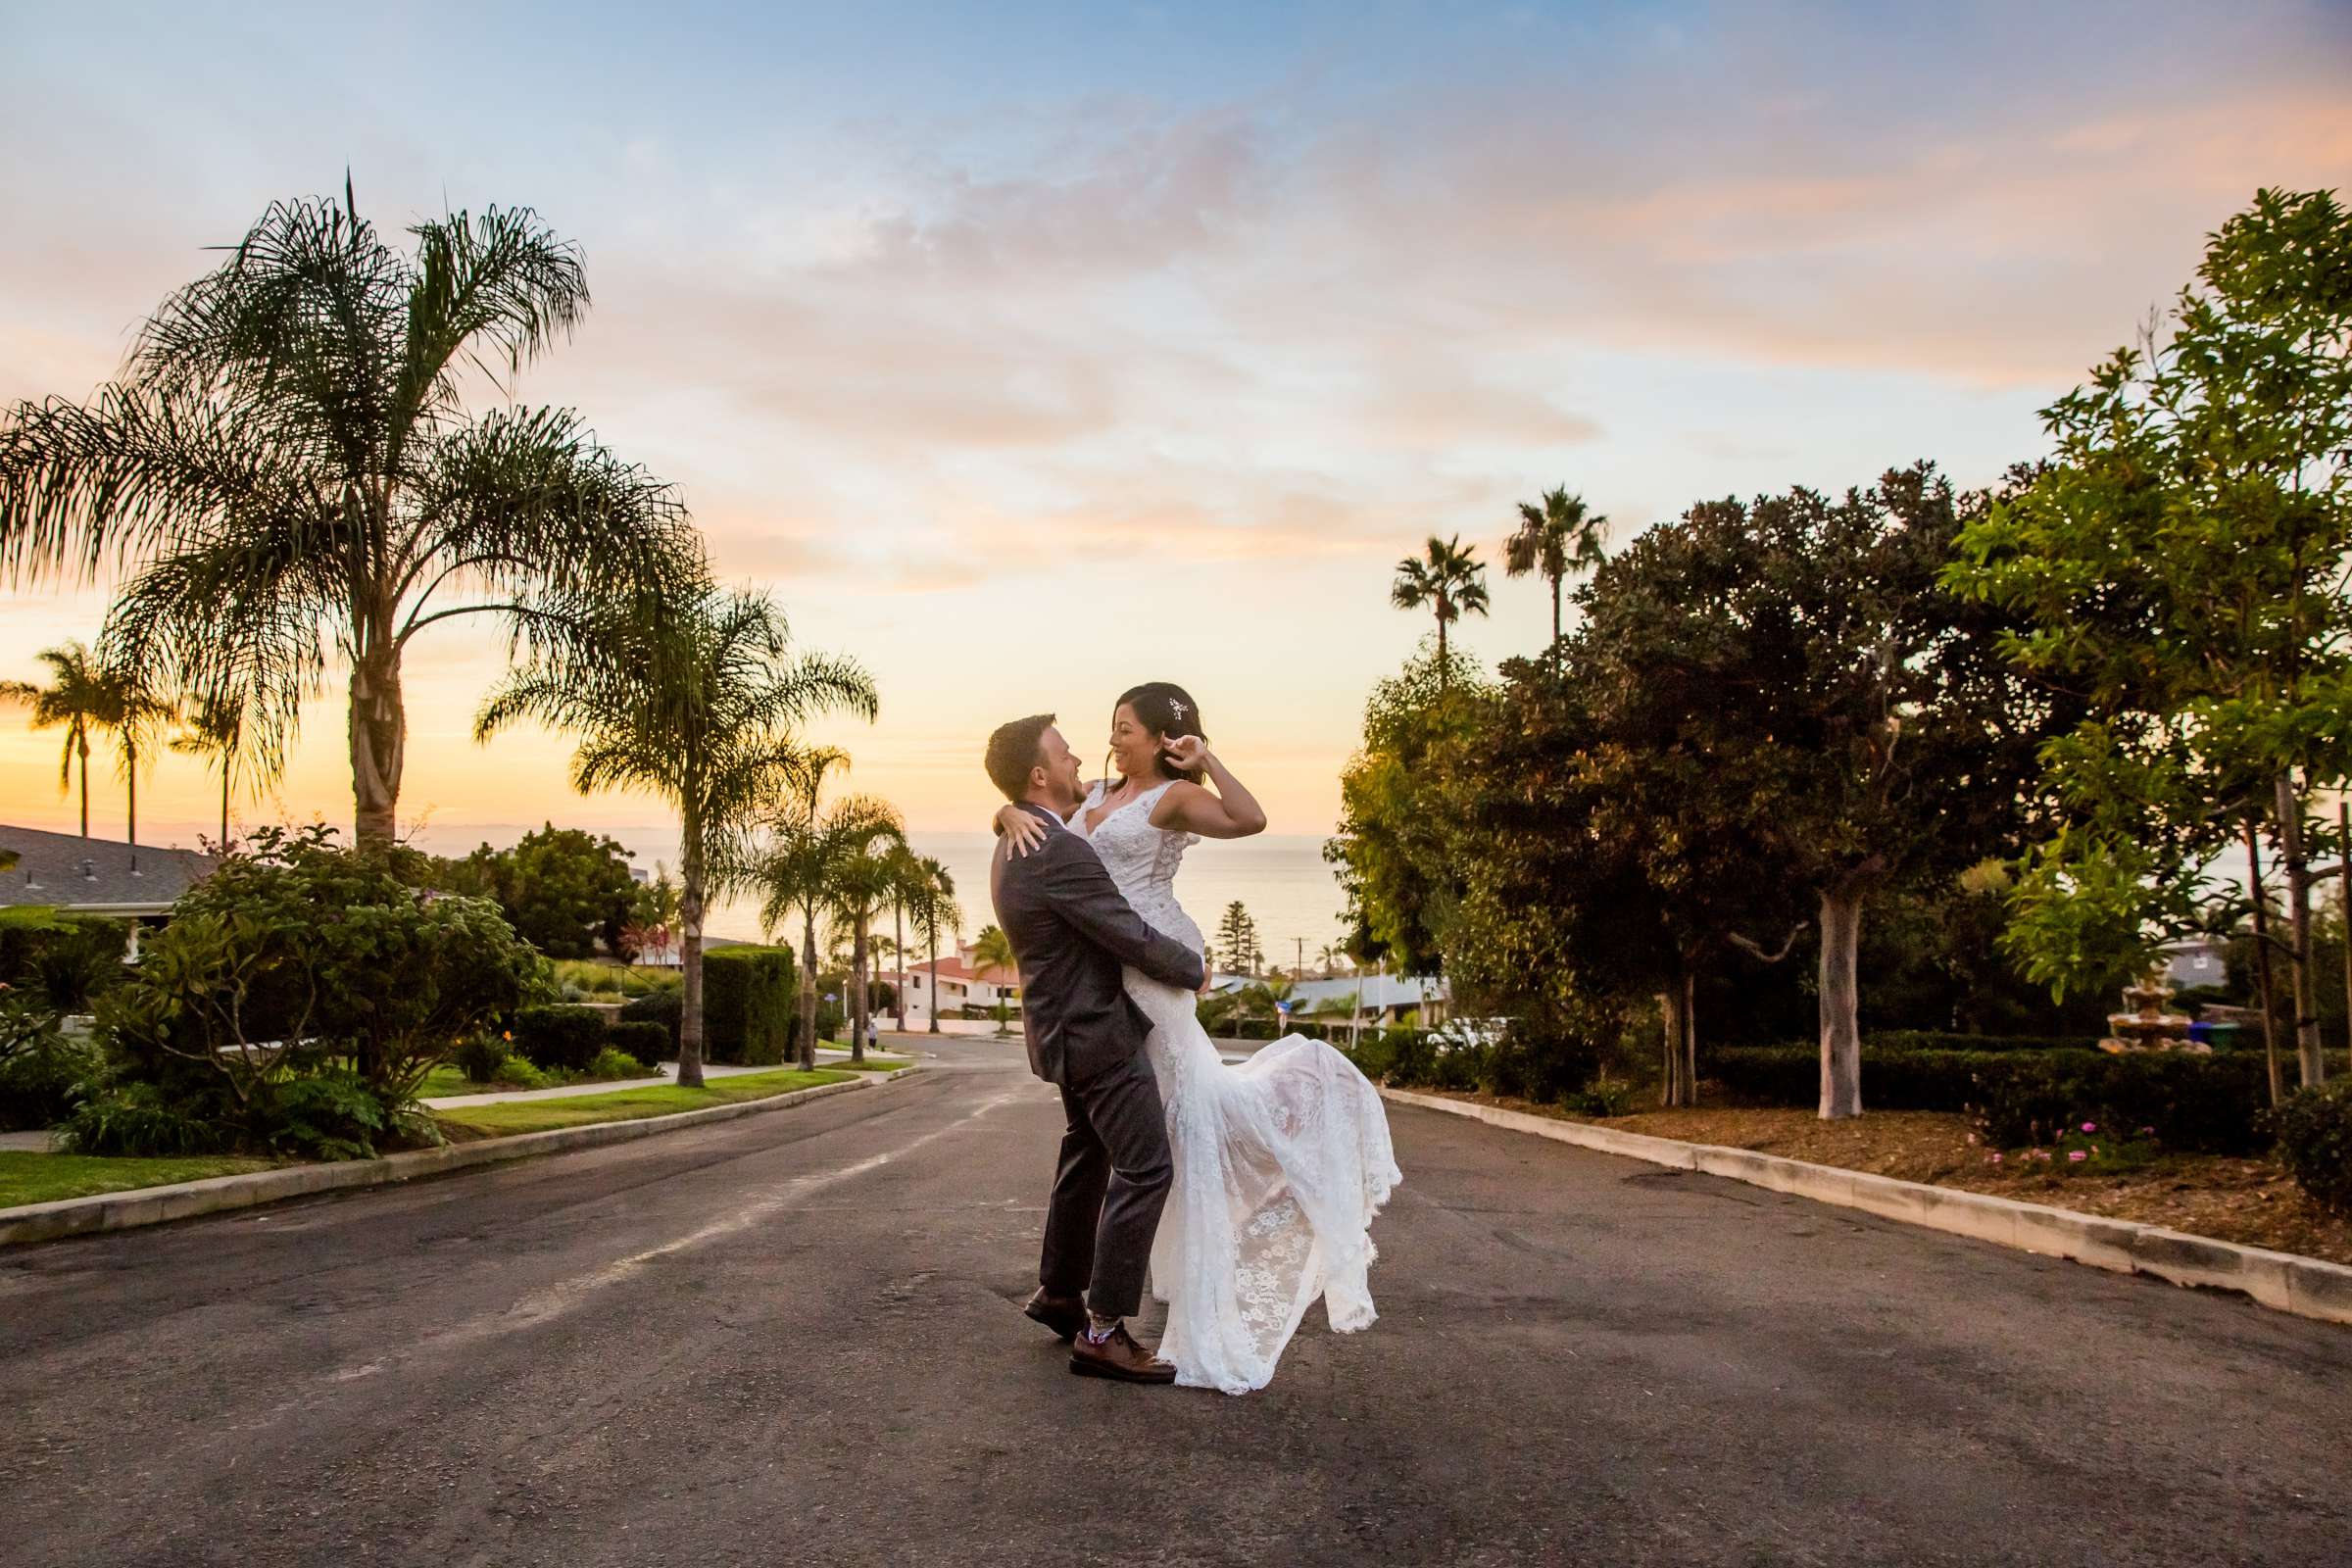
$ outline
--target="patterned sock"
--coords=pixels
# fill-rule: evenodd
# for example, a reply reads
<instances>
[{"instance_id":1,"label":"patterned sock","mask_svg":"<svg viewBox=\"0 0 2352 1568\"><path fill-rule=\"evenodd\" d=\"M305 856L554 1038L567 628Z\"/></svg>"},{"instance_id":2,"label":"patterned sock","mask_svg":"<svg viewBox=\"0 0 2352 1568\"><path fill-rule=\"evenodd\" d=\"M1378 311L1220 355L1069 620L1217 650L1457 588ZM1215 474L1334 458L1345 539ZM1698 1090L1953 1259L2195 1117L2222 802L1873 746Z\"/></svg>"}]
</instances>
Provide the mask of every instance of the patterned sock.
<instances>
[{"instance_id":1,"label":"patterned sock","mask_svg":"<svg viewBox=\"0 0 2352 1568\"><path fill-rule=\"evenodd\" d=\"M1085 1332L1090 1344L1099 1345L1109 1339L1118 1329L1122 1320L1116 1316L1106 1316L1090 1310L1088 1314L1089 1321Z\"/></svg>"}]
</instances>

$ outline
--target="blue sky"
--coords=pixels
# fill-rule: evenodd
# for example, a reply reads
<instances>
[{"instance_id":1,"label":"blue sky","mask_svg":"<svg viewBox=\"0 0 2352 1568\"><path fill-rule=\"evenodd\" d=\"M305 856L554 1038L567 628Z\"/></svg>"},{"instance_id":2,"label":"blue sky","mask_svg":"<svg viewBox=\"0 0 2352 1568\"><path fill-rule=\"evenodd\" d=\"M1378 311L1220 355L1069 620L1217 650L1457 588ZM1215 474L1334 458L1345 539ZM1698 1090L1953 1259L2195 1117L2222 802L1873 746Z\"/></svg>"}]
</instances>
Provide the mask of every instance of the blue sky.
<instances>
[{"instance_id":1,"label":"blue sky","mask_svg":"<svg viewBox=\"0 0 2352 1568\"><path fill-rule=\"evenodd\" d=\"M1233 762L1264 787L1280 831L1325 832L1364 692L1426 629L1384 604L1393 563L1432 530L1497 547L1516 502L1565 482L1631 532L1710 495L1853 483L1924 456L1973 483L2041 450L2034 414L2189 277L2204 234L2265 184L2344 184L2352 163L2352 13L2340 5L1968 7L382 7L362 15L304 8L1 7L0 108L18 155L0 172L0 396L83 395L112 368L136 320L274 199L356 185L363 210L389 229L447 206L528 203L584 247L596 305L578 338L522 378L520 397L579 406L617 449L684 485L725 574L774 587L806 641L863 657L882 681L883 720L851 736L860 787L898 797L921 826L968 827L988 806L976 750L999 716L1050 706L1091 746L1116 690L1145 677L1191 684ZM407 808L444 823L658 819L641 801L570 802L552 738L512 736L485 758L464 736L495 653L457 633L417 650ZM0 594L0 673L28 675L34 649L96 629L102 595ZM251 819L348 813L336 704L327 701L282 791L242 808ZM0 729L0 794L13 820L62 821L49 740ZM1495 614L1462 639L1489 660L1535 645L1548 612L1537 586L1495 581ZM202 820L203 776L173 758L148 787L158 820Z\"/></svg>"}]
</instances>

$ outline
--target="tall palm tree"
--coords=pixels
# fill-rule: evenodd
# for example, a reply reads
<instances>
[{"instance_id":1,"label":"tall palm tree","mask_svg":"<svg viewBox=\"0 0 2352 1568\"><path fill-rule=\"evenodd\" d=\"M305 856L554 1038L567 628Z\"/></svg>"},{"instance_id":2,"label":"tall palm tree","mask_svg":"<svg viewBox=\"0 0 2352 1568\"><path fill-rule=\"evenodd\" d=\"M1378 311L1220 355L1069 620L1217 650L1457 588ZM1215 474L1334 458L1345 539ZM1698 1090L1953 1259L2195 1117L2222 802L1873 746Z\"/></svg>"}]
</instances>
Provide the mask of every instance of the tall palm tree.
<instances>
[{"instance_id":1,"label":"tall palm tree","mask_svg":"<svg viewBox=\"0 0 2352 1568\"><path fill-rule=\"evenodd\" d=\"M854 942L852 960L852 1062L863 1062L866 1028L870 1012L870 937L873 918L891 901L901 873L899 856L905 848L904 829L894 808L874 803L879 808L878 828L885 824L888 830L874 832L861 844L844 845L828 866L828 903L832 912L850 926Z\"/></svg>"},{"instance_id":2,"label":"tall palm tree","mask_svg":"<svg viewBox=\"0 0 2352 1568\"><path fill-rule=\"evenodd\" d=\"M1590 514L1584 500L1559 487L1544 494L1540 504L1519 503L1520 526L1505 540L1505 573L1513 578L1537 571L1547 581L1551 592L1552 631L1550 661L1556 665L1562 630L1562 586L1564 578L1590 570L1604 559L1603 544L1608 520L1604 514Z\"/></svg>"},{"instance_id":3,"label":"tall palm tree","mask_svg":"<svg viewBox=\"0 0 2352 1568\"><path fill-rule=\"evenodd\" d=\"M120 702L116 681L82 643L71 640L59 647L41 651L36 658L50 668L52 682L44 687L22 681L0 682L0 699L31 705L30 724L37 729L64 726L65 738L60 776L61 793L71 790L78 767L80 802L80 837L89 837L89 760L92 732L111 726Z\"/></svg>"},{"instance_id":4,"label":"tall palm tree","mask_svg":"<svg viewBox=\"0 0 2352 1568\"><path fill-rule=\"evenodd\" d=\"M1488 614L1489 597L1485 582L1485 566L1477 559L1475 547L1462 547L1458 534L1446 542L1430 535L1424 557L1403 557L1392 587L1392 605L1409 611L1429 605L1434 611L1438 628L1438 652L1441 691L1448 685L1447 626L1465 613Z\"/></svg>"},{"instance_id":5,"label":"tall palm tree","mask_svg":"<svg viewBox=\"0 0 2352 1568\"><path fill-rule=\"evenodd\" d=\"M801 733L811 716L836 710L871 718L879 705L870 678L853 661L790 653L784 616L766 597L706 588L697 594L657 604L614 605L578 639L552 646L495 689L476 715L477 740L527 717L578 736L570 779L581 794L616 786L659 794L679 811L681 835L680 898L682 991L679 1084L701 1084L703 1045L703 921L709 895L740 883L746 860L743 847L756 826L806 782L811 763Z\"/></svg>"},{"instance_id":6,"label":"tall palm tree","mask_svg":"<svg viewBox=\"0 0 2352 1568\"><path fill-rule=\"evenodd\" d=\"M833 869L845 859L886 843L899 831L895 814L884 803L861 797L847 797L820 810L822 782L827 770L848 764L845 754L828 750L811 753L793 793L766 821L761 839L747 847L741 881L761 893L760 922L770 934L782 928L796 911L802 919L800 1055L803 1068L814 1068L817 1032L818 918L833 908Z\"/></svg>"},{"instance_id":7,"label":"tall palm tree","mask_svg":"<svg viewBox=\"0 0 2352 1568\"><path fill-rule=\"evenodd\" d=\"M906 1032L906 982L907 970L905 926L911 906L919 904L928 894L928 881L923 859L907 846L902 844L893 854L891 900L894 923L892 953L899 978L894 997L896 1027L899 1033Z\"/></svg>"},{"instance_id":8,"label":"tall palm tree","mask_svg":"<svg viewBox=\"0 0 2352 1568\"><path fill-rule=\"evenodd\" d=\"M244 742L244 705L234 698L205 697L196 699L180 733L169 742L174 752L218 760L221 777L220 809L219 845L224 854L229 846L229 822L234 766Z\"/></svg>"},{"instance_id":9,"label":"tall palm tree","mask_svg":"<svg viewBox=\"0 0 2352 1568\"><path fill-rule=\"evenodd\" d=\"M252 689L254 744L272 757L292 733L302 697L321 689L332 667L348 669L350 755L359 841L391 841L405 756L402 658L424 628L463 615L499 617L517 652L535 657L578 636L584 609L616 588L683 589L700 573L699 545L671 489L611 455L571 411L511 406L468 418L460 398L467 373L511 376L573 328L589 302L578 253L525 209L461 213L413 226L414 255L395 250L357 212L347 179L344 198L273 204L216 270L169 297L143 327L118 377L81 404L57 397L0 414L0 577L23 581L129 573L107 628L110 661L174 690Z\"/></svg>"},{"instance_id":10,"label":"tall palm tree","mask_svg":"<svg viewBox=\"0 0 2352 1568\"><path fill-rule=\"evenodd\" d=\"M1017 957L1008 938L1000 926L992 923L983 926L975 938L972 951L972 963L976 974L998 969L1017 970ZM1004 1026L1006 1009L1001 998L997 1008L1000 1033Z\"/></svg>"},{"instance_id":11,"label":"tall palm tree","mask_svg":"<svg viewBox=\"0 0 2352 1568\"><path fill-rule=\"evenodd\" d=\"M130 849L129 864L134 874L137 870L136 805L137 781L143 755L151 752L158 730L178 718L178 704L148 686L145 670L135 665L110 667L105 677L113 700L108 721L117 739L119 768L127 788L127 842Z\"/></svg>"},{"instance_id":12,"label":"tall palm tree","mask_svg":"<svg viewBox=\"0 0 2352 1568\"><path fill-rule=\"evenodd\" d=\"M928 1032L941 1034L938 976L939 938L943 928L959 935L961 915L956 897L953 877L943 862L930 857L919 860L923 891L911 907L911 914L927 949L929 1011Z\"/></svg>"}]
</instances>

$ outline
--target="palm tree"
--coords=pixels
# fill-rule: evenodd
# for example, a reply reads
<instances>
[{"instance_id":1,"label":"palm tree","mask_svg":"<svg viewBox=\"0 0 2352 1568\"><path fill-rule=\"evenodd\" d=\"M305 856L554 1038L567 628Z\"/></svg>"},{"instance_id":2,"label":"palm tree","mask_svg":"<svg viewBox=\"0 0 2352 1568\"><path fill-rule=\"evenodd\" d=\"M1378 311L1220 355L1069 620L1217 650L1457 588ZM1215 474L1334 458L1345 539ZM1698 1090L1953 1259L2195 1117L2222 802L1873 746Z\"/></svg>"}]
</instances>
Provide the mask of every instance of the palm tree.
<instances>
[{"instance_id":1,"label":"palm tree","mask_svg":"<svg viewBox=\"0 0 2352 1568\"><path fill-rule=\"evenodd\" d=\"M938 955L940 932L945 928L959 935L961 915L956 899L954 878L941 860L925 857L918 861L922 879L922 892L910 906L910 913L927 948L929 1010L928 1032L941 1034L938 976Z\"/></svg>"},{"instance_id":2,"label":"palm tree","mask_svg":"<svg viewBox=\"0 0 2352 1568\"><path fill-rule=\"evenodd\" d=\"M851 1051L853 1063L863 1062L866 1026L871 1007L869 937L874 916L891 901L901 873L899 856L905 850L904 829L894 808L880 803L868 803L876 811L875 829L862 842L843 845L827 868L827 904L834 914L850 925L853 936L851 986L853 1000Z\"/></svg>"},{"instance_id":3,"label":"palm tree","mask_svg":"<svg viewBox=\"0 0 2352 1568\"><path fill-rule=\"evenodd\" d=\"M905 940L905 924L911 907L918 905L928 894L928 879L923 859L908 847L902 844L893 854L891 900L894 921L892 953L899 978L894 997L897 1032L906 1033L906 1020L907 966Z\"/></svg>"},{"instance_id":4,"label":"palm tree","mask_svg":"<svg viewBox=\"0 0 2352 1568\"><path fill-rule=\"evenodd\" d=\"M972 951L972 962L976 973L985 973L993 969L1005 969L1017 971L1017 957L1006 934L997 924L985 924L976 936ZM1004 1030L1007 1009L1001 996L997 1004L998 1026L1001 1034Z\"/></svg>"},{"instance_id":5,"label":"palm tree","mask_svg":"<svg viewBox=\"0 0 2352 1568\"><path fill-rule=\"evenodd\" d=\"M1319 951L1317 961L1324 975L1330 977L1348 961L1348 956L1344 948L1337 944L1326 943Z\"/></svg>"},{"instance_id":6,"label":"palm tree","mask_svg":"<svg viewBox=\"0 0 2352 1568\"><path fill-rule=\"evenodd\" d=\"M691 597L659 604L614 605L576 640L554 644L493 691L476 716L477 741L520 719L535 719L579 736L570 777L581 794L619 786L657 793L678 809L681 829L680 916L683 982L678 1083L692 1087L703 1082L702 926L708 896L743 880L744 845L755 826L804 784L812 765L800 734L809 717L834 710L872 718L878 702L870 678L853 661L788 653L784 616L765 596L706 588Z\"/></svg>"},{"instance_id":7,"label":"palm tree","mask_svg":"<svg viewBox=\"0 0 2352 1568\"><path fill-rule=\"evenodd\" d=\"M456 616L499 616L518 653L534 657L577 638L586 606L646 584L683 592L701 573L699 544L670 488L611 455L571 411L511 406L469 419L460 398L468 371L512 375L573 328L589 303L578 253L525 209L462 213L415 225L415 255L394 250L357 213L347 179L344 198L273 204L216 270L169 297L143 327L119 376L80 405L58 397L0 415L0 575L23 581L129 572L106 631L111 662L175 690L250 689L252 743L274 756L333 665L349 669L349 752L360 842L392 840L405 752L402 658L419 631Z\"/></svg>"},{"instance_id":8,"label":"palm tree","mask_svg":"<svg viewBox=\"0 0 2352 1568\"><path fill-rule=\"evenodd\" d=\"M846 797L820 812L819 802L825 772L848 761L840 751L812 751L793 793L767 820L763 838L747 850L742 881L762 894L760 920L770 934L781 929L797 910L802 919L800 1055L804 1069L814 1067L817 1031L817 918L833 907L834 870L842 861L888 843L899 831L895 815L885 804L862 797Z\"/></svg>"},{"instance_id":9,"label":"palm tree","mask_svg":"<svg viewBox=\"0 0 2352 1568\"><path fill-rule=\"evenodd\" d=\"M1484 566L1477 559L1475 547L1462 547L1457 533L1450 541L1442 541L1433 535L1427 540L1425 558L1403 557L1392 587L1392 604L1404 611L1433 606L1438 627L1438 652L1441 691L1448 684L1447 626L1464 613L1488 614L1489 605Z\"/></svg>"},{"instance_id":10,"label":"palm tree","mask_svg":"<svg viewBox=\"0 0 2352 1568\"><path fill-rule=\"evenodd\" d=\"M220 810L219 846L223 854L229 849L229 822L234 765L242 746L245 716L243 704L233 698L205 697L194 700L192 715L186 719L181 733L170 740L171 749L178 753L218 759L221 776Z\"/></svg>"},{"instance_id":11,"label":"palm tree","mask_svg":"<svg viewBox=\"0 0 2352 1568\"><path fill-rule=\"evenodd\" d=\"M1602 514L1589 514L1585 501L1560 487L1544 494L1541 505L1522 503L1517 506L1522 524L1505 542L1505 574L1515 577L1538 571L1550 585L1552 616L1551 661L1555 665L1562 632L1562 582L1567 576L1587 571L1604 560L1602 545L1608 519Z\"/></svg>"},{"instance_id":12,"label":"palm tree","mask_svg":"<svg viewBox=\"0 0 2352 1568\"><path fill-rule=\"evenodd\" d=\"M112 694L112 710L107 721L116 734L119 751L119 768L127 786L127 842L130 849L129 864L134 875L137 871L136 790L142 756L161 727L178 719L178 704L148 687L145 670L132 664L110 668L104 679Z\"/></svg>"},{"instance_id":13,"label":"palm tree","mask_svg":"<svg viewBox=\"0 0 2352 1568\"><path fill-rule=\"evenodd\" d=\"M50 668L52 681L46 688L14 679L0 684L0 700L27 703L32 708L30 722L35 729L63 726L66 732L60 776L61 794L71 789L78 766L80 794L80 837L89 837L89 761L91 733L111 725L120 701L114 678L79 641L69 641L60 647L41 651L36 658Z\"/></svg>"}]
</instances>

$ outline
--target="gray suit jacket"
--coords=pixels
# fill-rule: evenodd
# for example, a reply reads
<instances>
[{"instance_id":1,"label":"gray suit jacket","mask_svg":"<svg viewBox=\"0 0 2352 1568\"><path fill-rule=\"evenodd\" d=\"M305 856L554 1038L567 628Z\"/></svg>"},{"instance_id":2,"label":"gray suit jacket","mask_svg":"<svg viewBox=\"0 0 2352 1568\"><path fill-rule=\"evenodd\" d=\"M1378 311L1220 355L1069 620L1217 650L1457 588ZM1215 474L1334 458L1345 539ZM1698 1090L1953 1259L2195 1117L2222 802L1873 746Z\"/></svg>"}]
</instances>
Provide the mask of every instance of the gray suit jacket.
<instances>
[{"instance_id":1,"label":"gray suit jacket","mask_svg":"<svg viewBox=\"0 0 2352 1568\"><path fill-rule=\"evenodd\" d=\"M991 889L996 914L1017 956L1022 988L1022 1016L1030 1063L1037 1076L1058 1085L1079 1084L1141 1051L1150 1025L1121 984L1121 965L1131 965L1157 981L1189 990L1198 988L1204 976L1201 958L1182 944L1152 929L1121 896L1092 848L1042 808L1024 803L1022 808L1050 823L1047 841L1037 852L1007 860L1001 852L992 857Z\"/></svg>"}]
</instances>

